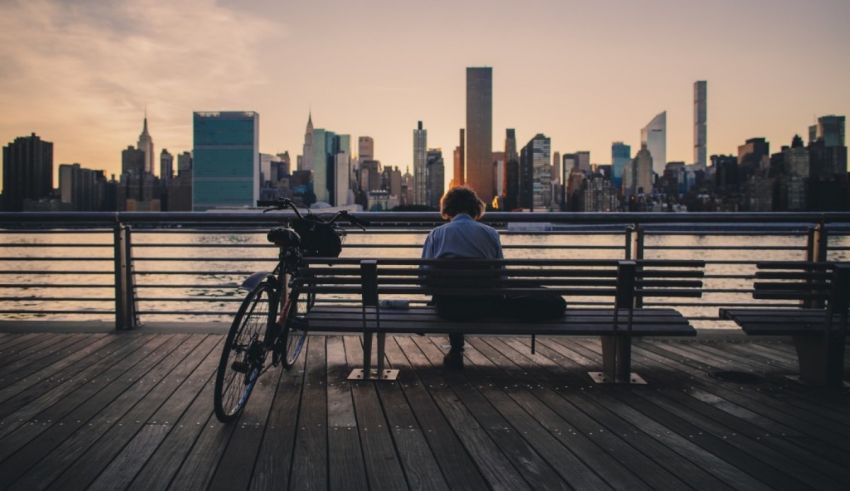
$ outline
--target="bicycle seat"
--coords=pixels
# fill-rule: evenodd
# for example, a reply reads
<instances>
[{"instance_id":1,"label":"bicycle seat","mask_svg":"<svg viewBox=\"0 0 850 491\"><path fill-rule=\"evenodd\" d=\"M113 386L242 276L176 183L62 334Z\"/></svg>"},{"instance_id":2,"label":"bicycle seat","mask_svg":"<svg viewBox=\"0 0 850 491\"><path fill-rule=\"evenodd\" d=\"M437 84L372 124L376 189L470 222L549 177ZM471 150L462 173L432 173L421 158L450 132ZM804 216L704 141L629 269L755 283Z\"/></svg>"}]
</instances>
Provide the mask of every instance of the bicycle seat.
<instances>
[{"instance_id":1,"label":"bicycle seat","mask_svg":"<svg viewBox=\"0 0 850 491\"><path fill-rule=\"evenodd\" d=\"M273 243L280 247L300 247L301 243L301 239L299 234L290 228L282 227L277 227L270 231L267 236L268 241Z\"/></svg>"}]
</instances>

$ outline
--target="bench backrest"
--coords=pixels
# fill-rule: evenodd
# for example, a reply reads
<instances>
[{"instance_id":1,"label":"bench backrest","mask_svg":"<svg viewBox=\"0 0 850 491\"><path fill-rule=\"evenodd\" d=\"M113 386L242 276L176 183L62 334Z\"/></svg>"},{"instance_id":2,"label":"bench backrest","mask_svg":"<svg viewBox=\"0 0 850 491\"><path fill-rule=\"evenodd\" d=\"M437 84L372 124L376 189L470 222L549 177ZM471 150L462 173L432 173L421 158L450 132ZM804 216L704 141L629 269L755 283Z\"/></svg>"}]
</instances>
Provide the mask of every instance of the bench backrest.
<instances>
[{"instance_id":1,"label":"bench backrest","mask_svg":"<svg viewBox=\"0 0 850 491\"><path fill-rule=\"evenodd\" d=\"M753 297L757 299L788 300L799 300L803 306L811 308L829 307L834 311L846 311L850 302L850 263L791 261L757 262L756 280L754 284Z\"/></svg>"},{"instance_id":2,"label":"bench backrest","mask_svg":"<svg viewBox=\"0 0 850 491\"><path fill-rule=\"evenodd\" d=\"M364 303L373 306L381 295L433 295L478 296L490 293L526 294L544 291L569 296L614 298L618 307L629 308L639 304L640 299L651 297L701 297L704 261L672 260L549 260L527 259L494 260L472 259L433 260L413 259L369 259L340 258L336 259L310 259L297 274L297 281L303 284L306 291L321 294L362 296Z\"/></svg>"}]
</instances>

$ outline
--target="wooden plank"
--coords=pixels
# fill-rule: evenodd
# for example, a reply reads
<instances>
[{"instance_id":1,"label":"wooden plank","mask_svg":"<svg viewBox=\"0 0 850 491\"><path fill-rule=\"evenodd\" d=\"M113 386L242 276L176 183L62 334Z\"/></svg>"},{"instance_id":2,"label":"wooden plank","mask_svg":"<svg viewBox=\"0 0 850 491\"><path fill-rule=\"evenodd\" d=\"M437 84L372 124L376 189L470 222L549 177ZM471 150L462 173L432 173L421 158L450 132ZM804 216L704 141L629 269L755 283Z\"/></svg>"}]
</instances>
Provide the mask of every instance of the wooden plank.
<instances>
[{"instance_id":1,"label":"wooden plank","mask_svg":"<svg viewBox=\"0 0 850 491\"><path fill-rule=\"evenodd\" d=\"M389 338L386 345L386 352L389 364L400 371L398 384L386 389L384 383L378 387L390 422L395 428L395 434L413 428L414 438L418 427L431 450L431 457L422 458L436 461L443 480L447 485L456 487L462 484L465 489L488 489L487 482L455 433L442 414L418 376L418 371L412 366L394 338ZM412 468L404 457L406 473L412 488L417 488L420 481L419 475L431 467L426 463L422 472ZM433 481L442 479L430 469L426 478ZM394 408L405 403L412 415ZM399 391L404 400L395 400ZM427 481L422 479L423 487Z\"/></svg>"},{"instance_id":2,"label":"wooden plank","mask_svg":"<svg viewBox=\"0 0 850 491\"><path fill-rule=\"evenodd\" d=\"M33 485L41 489L49 483L49 488L72 491L85 489L132 438L147 420L174 391L209 352L215 342L202 335L192 336L158 365L148 372L141 381L133 385L103 411L91 422L89 427L82 428L65 440L62 444L40 461L35 472L25 474L16 485Z\"/></svg>"},{"instance_id":3,"label":"wooden plank","mask_svg":"<svg viewBox=\"0 0 850 491\"><path fill-rule=\"evenodd\" d=\"M91 335L79 334L72 334L68 335L61 335L62 343L52 345L42 351L38 351L20 359L3 368L4 377L15 379L23 378L30 374L49 366L71 354L75 353L87 340L92 339L96 340L105 336L104 334Z\"/></svg>"},{"instance_id":4,"label":"wooden plank","mask_svg":"<svg viewBox=\"0 0 850 491\"><path fill-rule=\"evenodd\" d=\"M236 427L216 467L215 460L211 461L209 467L215 468L206 489L217 490L246 489L250 481L275 394L282 371L280 367L267 370L258 380L246 405L238 420L229 424Z\"/></svg>"},{"instance_id":5,"label":"wooden plank","mask_svg":"<svg viewBox=\"0 0 850 491\"><path fill-rule=\"evenodd\" d=\"M33 343L22 347L9 350L5 352L0 352L0 377L5 376L6 369L5 368L14 362L39 352L41 352L57 344L62 343L67 339L68 335L53 335L49 333L40 333Z\"/></svg>"},{"instance_id":6,"label":"wooden plank","mask_svg":"<svg viewBox=\"0 0 850 491\"><path fill-rule=\"evenodd\" d=\"M412 337L394 337L410 364L416 367L424 386L457 437L463 445L490 487L501 489L532 489L515 466L521 463L511 459L502 452L485 429L463 403L441 375L432 368L430 359L420 350Z\"/></svg>"},{"instance_id":7,"label":"wooden plank","mask_svg":"<svg viewBox=\"0 0 850 491\"><path fill-rule=\"evenodd\" d=\"M117 364L147 343L153 342L153 337L135 336L129 340L112 337L104 340L104 344L90 356L85 358L79 362L79 368L58 374L28 388L0 405L0 414L4 415L0 422L0 439L27 423L43 423L36 416L58 402L74 396L74 393L91 379L105 374L110 367ZM0 452L0 460L2 460L2 452ZM90 344L88 349L94 349Z\"/></svg>"},{"instance_id":8,"label":"wooden plank","mask_svg":"<svg viewBox=\"0 0 850 491\"><path fill-rule=\"evenodd\" d=\"M122 414L144 394L139 392L149 389L144 382L150 371L155 370L159 367L169 367L181 358L183 353L177 351L188 341L188 336L175 336L172 340L175 344L169 343L152 352L127 375L113 382L70 413L62 420L54 423L49 430L42 433L5 461L0 471L0 482L14 482L13 488L22 489L44 488L77 457L78 448L71 448L75 442L85 442L85 436L88 430L106 421L113 420ZM36 465L49 456L49 464ZM70 437L70 443L65 444Z\"/></svg>"},{"instance_id":9,"label":"wooden plank","mask_svg":"<svg viewBox=\"0 0 850 491\"><path fill-rule=\"evenodd\" d=\"M327 372L328 380L327 387L328 427L329 485L330 489L344 489L348 487L356 489L368 489L368 482L365 463L361 446L357 421L350 385L346 379L350 369L346 361L346 353L342 338L335 336L327 338L326 346L327 352Z\"/></svg>"},{"instance_id":10,"label":"wooden plank","mask_svg":"<svg viewBox=\"0 0 850 491\"><path fill-rule=\"evenodd\" d=\"M327 438L327 413L325 337L310 336L305 350L306 358L306 370L302 394L301 407L296 431L294 457L291 471L290 486L308 489L328 489Z\"/></svg>"},{"instance_id":11,"label":"wooden plank","mask_svg":"<svg viewBox=\"0 0 850 491\"><path fill-rule=\"evenodd\" d=\"M679 475L687 475L690 483L697 479L697 474L701 473L703 480L708 475L725 483L724 486L735 488L747 487L749 489L768 489L764 485L747 474L681 436L669 430L663 423L645 415L633 408L628 402L616 397L618 390L612 390L604 396L603 404L631 427L652 438L668 452L672 451L690 462L690 469ZM587 365L582 366L582 360L588 360L588 356L597 356L592 354L584 355L551 338L537 342L565 356L565 359L572 360L582 368L587 369Z\"/></svg>"},{"instance_id":12,"label":"wooden plank","mask_svg":"<svg viewBox=\"0 0 850 491\"><path fill-rule=\"evenodd\" d=\"M50 387L49 378L65 374L81 360L96 352L103 347L110 344L115 340L111 337L99 336L80 348L72 349L67 353L61 353L56 356L56 360L52 363L46 363L39 368L25 372L21 371L17 372L15 379L10 380L10 384L0 388L0 403L5 403L14 397L19 401L10 405L15 407L26 401L22 393L36 384L40 387L45 389ZM32 395L34 391L27 392Z\"/></svg>"},{"instance_id":13,"label":"wooden plank","mask_svg":"<svg viewBox=\"0 0 850 491\"><path fill-rule=\"evenodd\" d=\"M157 410L137 431L119 453L112 457L101 446L99 458L104 468L88 488L108 490L126 488L172 430L176 428L176 423L205 386L210 386L220 357L222 336L210 336L199 345L191 357L186 359L182 364L187 370L181 373L171 373L170 378L180 377L184 373L189 372L180 385ZM127 437L112 431L103 437L115 441L125 441ZM127 424L119 422L118 427L122 429L131 428L135 425L132 420ZM193 368L196 359L195 354L203 356L203 360ZM163 391L168 390L160 385L156 390ZM80 477L75 475L73 480L80 481Z\"/></svg>"},{"instance_id":14,"label":"wooden plank","mask_svg":"<svg viewBox=\"0 0 850 491\"><path fill-rule=\"evenodd\" d=\"M391 434L373 382L369 381L358 381L350 383L356 413L361 445L369 483L370 489L385 489L390 490L407 488L408 484ZM352 364L358 359L362 359L362 353L359 338L347 335L344 339L346 359Z\"/></svg>"},{"instance_id":15,"label":"wooden plank","mask_svg":"<svg viewBox=\"0 0 850 491\"><path fill-rule=\"evenodd\" d=\"M546 487L551 488L569 488L568 484L553 468L510 424L481 394L474 390L477 381L467 381L457 373L449 371L445 376L446 381L463 404L509 459L514 462L526 481L534 488ZM429 339L420 338L413 340L433 365L438 366L442 362L443 354Z\"/></svg>"},{"instance_id":16,"label":"wooden plank","mask_svg":"<svg viewBox=\"0 0 850 491\"><path fill-rule=\"evenodd\" d=\"M804 487L808 483L825 483L813 477L809 480L798 481L793 474L782 472L793 469L794 463L766 446L713 423L709 420L701 417L688 406L685 411L687 415L684 419L682 407L675 403L669 403L654 394L647 394L643 391L635 391L634 396L628 397L627 404L647 416L663 423L665 427L692 442L711 454L720 458L763 483L775 489L780 487L789 486L796 488ZM574 349L586 349L585 345L576 343ZM617 394L622 399L626 399L625 395Z\"/></svg>"},{"instance_id":17,"label":"wooden plank","mask_svg":"<svg viewBox=\"0 0 850 491\"><path fill-rule=\"evenodd\" d=\"M612 423L616 418L609 413L594 409L594 404L600 403L596 394L586 395L583 377L572 373L568 376L554 375L564 370L551 357L558 359L558 355L544 346L534 354L518 339L476 339L475 346L503 369L508 377L516 376L516 370L528 369L529 364L537 369L529 375L527 383L537 389L529 391L511 391L510 395L523 405L548 428L559 436L572 436L570 444L580 449L580 455L604 469L603 477L616 487L631 481L630 476L621 474L619 466L623 466L652 488L683 488L704 482L699 472L693 472L692 466L668 450L669 456L656 450L659 445L637 432L624 430ZM585 443L585 438L605 450L612 462L607 461ZM674 474L677 469L687 470L689 477L686 483L678 472ZM704 483L709 487L721 485L715 479ZM568 382L570 387L564 387L564 382Z\"/></svg>"},{"instance_id":18,"label":"wooden plank","mask_svg":"<svg viewBox=\"0 0 850 491\"><path fill-rule=\"evenodd\" d=\"M573 439L551 432L528 412L511 396L511 392L527 392L532 386L504 386L505 378L497 379L488 375L498 368L477 348L478 343L467 343L465 354L466 359L473 363L464 371L465 378L474 383L476 388L516 430L553 468L573 489L602 489L610 487L626 486L630 489L650 489L636 478L591 444L583 446L579 444L577 449ZM603 467L607 467L604 474L595 472L583 459L587 459L586 451L597 451L596 458L602 455Z\"/></svg>"},{"instance_id":19,"label":"wooden plank","mask_svg":"<svg viewBox=\"0 0 850 491\"><path fill-rule=\"evenodd\" d=\"M305 350L291 369L282 373L272 405L266 429L262 439L250 486L251 490L278 489L289 489L295 445L295 438L298 426L304 381L307 353Z\"/></svg>"},{"instance_id":20,"label":"wooden plank","mask_svg":"<svg viewBox=\"0 0 850 491\"><path fill-rule=\"evenodd\" d=\"M24 348L37 342L48 335L45 333L16 333L9 336L11 338L2 346L2 350L0 350L0 356L2 356L17 352L18 349Z\"/></svg>"}]
</instances>

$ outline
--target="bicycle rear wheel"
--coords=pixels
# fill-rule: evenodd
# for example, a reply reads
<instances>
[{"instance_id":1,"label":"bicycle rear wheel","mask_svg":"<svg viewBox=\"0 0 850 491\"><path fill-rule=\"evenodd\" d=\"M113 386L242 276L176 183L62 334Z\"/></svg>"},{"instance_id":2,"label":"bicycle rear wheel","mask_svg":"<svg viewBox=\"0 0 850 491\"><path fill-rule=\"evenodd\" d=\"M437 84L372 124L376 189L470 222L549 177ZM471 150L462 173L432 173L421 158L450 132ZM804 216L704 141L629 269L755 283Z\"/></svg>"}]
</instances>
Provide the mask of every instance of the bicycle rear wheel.
<instances>
[{"instance_id":1,"label":"bicycle rear wheel","mask_svg":"<svg viewBox=\"0 0 850 491\"><path fill-rule=\"evenodd\" d=\"M273 315L274 288L265 281L257 285L244 299L235 317L225 342L216 376L214 392L214 406L216 415L219 420L226 423L236 419L245 405L258 378L262 372L266 354L265 337L274 320Z\"/></svg>"},{"instance_id":2,"label":"bicycle rear wheel","mask_svg":"<svg viewBox=\"0 0 850 491\"><path fill-rule=\"evenodd\" d=\"M288 300L284 324L280 336L280 341L283 347L282 360L284 367L288 369L294 366L306 342L306 338L308 331L308 321L304 315L299 315L299 310L298 303L299 297L303 297L298 290L293 290ZM307 313L312 307L312 298L309 298L304 307Z\"/></svg>"}]
</instances>

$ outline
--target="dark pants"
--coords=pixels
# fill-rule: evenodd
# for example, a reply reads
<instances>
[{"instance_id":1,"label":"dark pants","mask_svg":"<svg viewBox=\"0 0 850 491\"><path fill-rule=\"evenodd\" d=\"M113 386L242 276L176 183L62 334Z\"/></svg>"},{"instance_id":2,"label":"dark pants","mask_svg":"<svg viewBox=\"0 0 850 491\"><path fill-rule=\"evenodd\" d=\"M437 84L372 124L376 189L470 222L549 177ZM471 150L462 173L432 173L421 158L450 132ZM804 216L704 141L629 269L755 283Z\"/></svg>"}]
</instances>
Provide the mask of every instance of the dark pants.
<instances>
[{"instance_id":1,"label":"dark pants","mask_svg":"<svg viewBox=\"0 0 850 491\"><path fill-rule=\"evenodd\" d=\"M437 314L446 320L459 321L470 321L483 319L489 317L506 317L529 321L540 321L559 318L564 315L566 303L560 295L552 293L536 293L520 295L472 297L460 296L435 296L434 300L436 305ZM449 337L452 351L463 351L464 343L464 335L460 333L449 333Z\"/></svg>"}]
</instances>

